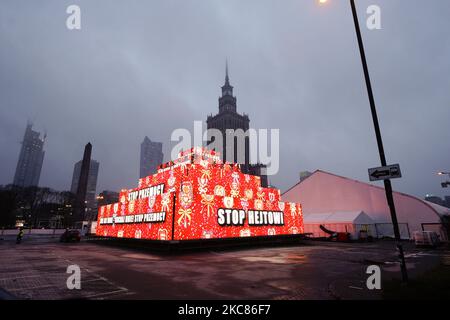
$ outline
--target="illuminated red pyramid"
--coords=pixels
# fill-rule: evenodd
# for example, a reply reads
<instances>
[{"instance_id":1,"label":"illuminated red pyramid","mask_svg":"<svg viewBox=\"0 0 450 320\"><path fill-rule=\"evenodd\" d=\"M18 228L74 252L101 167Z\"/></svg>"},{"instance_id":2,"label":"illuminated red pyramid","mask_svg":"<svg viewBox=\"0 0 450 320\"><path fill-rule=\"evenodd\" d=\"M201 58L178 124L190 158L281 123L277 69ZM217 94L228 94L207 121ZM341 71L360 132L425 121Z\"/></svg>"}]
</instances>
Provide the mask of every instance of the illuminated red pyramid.
<instances>
[{"instance_id":1,"label":"illuminated red pyramid","mask_svg":"<svg viewBox=\"0 0 450 320\"><path fill-rule=\"evenodd\" d=\"M303 233L303 220L301 204L280 202L280 193L278 189L261 187L260 177L241 173L237 164L222 164L218 153L198 147L180 153L178 159L160 166L157 173L139 180L138 188L120 191L119 203L99 207L96 234L100 236L161 240L184 240L267 236L271 236Z\"/></svg>"}]
</instances>

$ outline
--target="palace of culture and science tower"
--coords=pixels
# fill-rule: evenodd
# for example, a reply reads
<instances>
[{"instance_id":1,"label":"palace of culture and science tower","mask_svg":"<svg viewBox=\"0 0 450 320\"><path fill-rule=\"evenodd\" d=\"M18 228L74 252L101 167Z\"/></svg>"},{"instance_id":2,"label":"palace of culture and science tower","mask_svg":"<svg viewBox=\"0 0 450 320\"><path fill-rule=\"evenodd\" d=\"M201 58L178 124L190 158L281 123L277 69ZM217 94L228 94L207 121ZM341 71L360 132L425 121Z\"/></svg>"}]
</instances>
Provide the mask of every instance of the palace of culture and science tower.
<instances>
[{"instance_id":1,"label":"palace of culture and science tower","mask_svg":"<svg viewBox=\"0 0 450 320\"><path fill-rule=\"evenodd\" d=\"M233 88L230 84L228 72L228 66L227 64L226 69L225 83L222 87L222 95L219 99L219 113L215 115L211 115L207 117L207 129L218 129L223 134L223 150L222 154L224 161L226 158L226 129L232 129L234 130L241 129L245 132L249 129L250 120L247 114L239 114L237 111L237 100L235 96L233 96ZM267 187L268 183L267 176L262 174L262 169L266 167L262 164L250 164L250 144L249 137L245 136L245 162L240 164L242 172L249 174L256 175L261 177L261 183L263 187ZM234 163L238 162L236 137L235 139L234 150Z\"/></svg>"}]
</instances>

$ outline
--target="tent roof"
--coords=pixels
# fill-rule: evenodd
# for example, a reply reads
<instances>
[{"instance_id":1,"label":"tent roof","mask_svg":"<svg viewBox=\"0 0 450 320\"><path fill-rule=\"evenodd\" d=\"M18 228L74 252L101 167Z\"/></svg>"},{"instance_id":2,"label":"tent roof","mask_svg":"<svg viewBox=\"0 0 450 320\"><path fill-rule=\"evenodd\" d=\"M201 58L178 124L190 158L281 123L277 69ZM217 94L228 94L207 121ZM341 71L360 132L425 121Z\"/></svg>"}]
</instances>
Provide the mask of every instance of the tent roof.
<instances>
[{"instance_id":1,"label":"tent roof","mask_svg":"<svg viewBox=\"0 0 450 320\"><path fill-rule=\"evenodd\" d=\"M443 216L450 215L450 209L446 207L424 200L421 201L425 202L428 205L432 207L441 217Z\"/></svg>"},{"instance_id":2,"label":"tent roof","mask_svg":"<svg viewBox=\"0 0 450 320\"><path fill-rule=\"evenodd\" d=\"M352 211L350 212L345 212L323 213L314 213L304 214L304 223L307 224L344 223L361 224L374 224L374 221L366 214L362 211Z\"/></svg>"},{"instance_id":3,"label":"tent roof","mask_svg":"<svg viewBox=\"0 0 450 320\"><path fill-rule=\"evenodd\" d=\"M374 188L385 190L382 187L368 183L345 177L325 171L317 169L319 170L314 171L310 176L301 181L300 181L282 193L282 195L287 193L302 183L306 181L319 174L323 174L330 175L335 177L367 186ZM436 215L441 218L441 217L450 215L450 209L421 199L411 195L396 191L393 191L393 193L407 197L423 203L428 206L432 210L433 210Z\"/></svg>"},{"instance_id":4,"label":"tent roof","mask_svg":"<svg viewBox=\"0 0 450 320\"><path fill-rule=\"evenodd\" d=\"M303 216L303 222L306 223L322 223L327 220L331 213L320 213L310 214L312 213L306 214L306 212Z\"/></svg>"}]
</instances>

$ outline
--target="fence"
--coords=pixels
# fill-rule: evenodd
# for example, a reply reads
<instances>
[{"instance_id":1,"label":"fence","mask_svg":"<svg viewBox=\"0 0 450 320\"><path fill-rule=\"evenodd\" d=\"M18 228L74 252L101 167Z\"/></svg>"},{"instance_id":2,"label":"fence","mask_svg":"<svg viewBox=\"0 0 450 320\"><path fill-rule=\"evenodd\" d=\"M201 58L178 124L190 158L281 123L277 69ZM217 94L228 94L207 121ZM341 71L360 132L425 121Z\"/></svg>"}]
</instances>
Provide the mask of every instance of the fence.
<instances>
[{"instance_id":1,"label":"fence","mask_svg":"<svg viewBox=\"0 0 450 320\"><path fill-rule=\"evenodd\" d=\"M363 224L341 223L324 223L323 226L332 231L337 232L343 232L350 233L353 239L358 239L361 231L367 232L367 235L376 238L381 238L386 237L391 238L395 238L392 223ZM329 235L320 229L320 224L314 223L315 224L305 223L305 233L311 233L315 237L328 237ZM409 227L407 223L400 223L399 227L401 239L411 239L411 235Z\"/></svg>"},{"instance_id":2,"label":"fence","mask_svg":"<svg viewBox=\"0 0 450 320\"><path fill-rule=\"evenodd\" d=\"M376 237L379 238L387 237L391 238L395 238L394 232L393 225L392 223L376 223L375 226ZM409 227L410 226L406 223L399 223L400 238L403 239L411 239L411 235Z\"/></svg>"},{"instance_id":3,"label":"fence","mask_svg":"<svg viewBox=\"0 0 450 320\"><path fill-rule=\"evenodd\" d=\"M63 233L64 233L65 229L27 229L29 228L25 229L24 230L25 235L59 235ZM18 233L18 229L1 229L0 232L0 236L15 235L19 234Z\"/></svg>"},{"instance_id":4,"label":"fence","mask_svg":"<svg viewBox=\"0 0 450 320\"><path fill-rule=\"evenodd\" d=\"M441 223L423 223L421 224L422 228L422 231L431 231L436 232L439 236L441 241L446 242L450 241L449 240L448 228L450 227Z\"/></svg>"}]
</instances>

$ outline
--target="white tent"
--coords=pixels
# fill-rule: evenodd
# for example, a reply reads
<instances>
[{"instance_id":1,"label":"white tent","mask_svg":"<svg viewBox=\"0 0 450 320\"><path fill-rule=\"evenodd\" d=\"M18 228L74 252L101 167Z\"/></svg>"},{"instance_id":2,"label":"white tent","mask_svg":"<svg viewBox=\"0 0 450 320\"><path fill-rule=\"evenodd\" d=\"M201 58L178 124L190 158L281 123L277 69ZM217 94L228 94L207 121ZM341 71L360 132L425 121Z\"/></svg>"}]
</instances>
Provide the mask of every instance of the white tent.
<instances>
[{"instance_id":1,"label":"white tent","mask_svg":"<svg viewBox=\"0 0 450 320\"><path fill-rule=\"evenodd\" d=\"M336 232L343 232L350 233L353 239L358 239L362 230L367 231L368 235L375 237L376 233L374 222L369 216L362 211L352 211L348 212L320 213L304 213L304 223L305 233L311 233L313 237L327 237L329 235L319 228L321 224L328 230Z\"/></svg>"},{"instance_id":2,"label":"white tent","mask_svg":"<svg viewBox=\"0 0 450 320\"><path fill-rule=\"evenodd\" d=\"M326 218L323 213L347 212L363 212L371 218L375 224L376 236L381 237L387 236L392 237L393 233L392 221L386 199L385 191L382 187L318 170L310 176L283 193L282 200L286 202L298 202L302 204L303 212L305 216L312 214L320 216L311 219L322 220ZM414 231L426 230L435 231L440 235L442 240L446 240L447 236L442 223L441 217L450 214L449 209L433 204L410 195L398 192L393 193L400 230L402 238L412 238Z\"/></svg>"},{"instance_id":3,"label":"white tent","mask_svg":"<svg viewBox=\"0 0 450 320\"><path fill-rule=\"evenodd\" d=\"M442 217L445 216L449 216L450 214L450 209L434 203L427 201L423 200L423 202L424 202L435 210L438 215Z\"/></svg>"}]
</instances>

